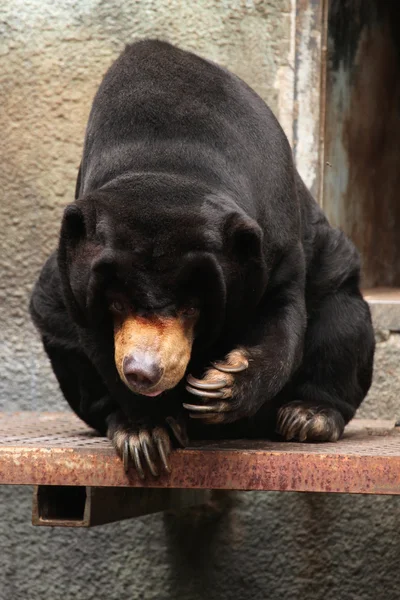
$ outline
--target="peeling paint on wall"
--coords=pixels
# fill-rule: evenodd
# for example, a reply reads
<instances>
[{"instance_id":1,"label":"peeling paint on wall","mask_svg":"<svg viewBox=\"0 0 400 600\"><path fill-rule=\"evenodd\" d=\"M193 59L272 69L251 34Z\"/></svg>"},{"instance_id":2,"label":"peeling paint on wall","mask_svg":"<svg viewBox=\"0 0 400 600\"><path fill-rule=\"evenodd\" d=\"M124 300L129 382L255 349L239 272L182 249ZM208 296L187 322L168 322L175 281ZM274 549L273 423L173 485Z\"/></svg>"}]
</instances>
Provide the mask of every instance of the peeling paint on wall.
<instances>
[{"instance_id":1,"label":"peeling paint on wall","mask_svg":"<svg viewBox=\"0 0 400 600\"><path fill-rule=\"evenodd\" d=\"M400 285L400 203L398 197L400 182L400 8L398 4L373 0L350 4L332 0L329 27L329 60L325 138L326 165L325 172L324 207L332 223L342 228L352 238L363 257L363 285L367 287Z\"/></svg>"},{"instance_id":2,"label":"peeling paint on wall","mask_svg":"<svg viewBox=\"0 0 400 600\"><path fill-rule=\"evenodd\" d=\"M278 102L277 113L280 123L285 131L291 146L293 147L293 130L294 108L295 61L295 46L296 24L296 0L290 0L289 13L285 13L285 18L289 20L289 24L288 28L289 34L289 47L287 55L287 63L279 66L276 72L274 87L278 92Z\"/></svg>"},{"instance_id":3,"label":"peeling paint on wall","mask_svg":"<svg viewBox=\"0 0 400 600\"><path fill-rule=\"evenodd\" d=\"M296 49L295 72L295 116L293 124L294 136L294 154L297 167L303 179L315 198L319 200L321 145L320 135L322 102L321 93L323 66L323 58L322 49L326 15L325 8L325 1L313 0L298 0L296 7Z\"/></svg>"}]
</instances>

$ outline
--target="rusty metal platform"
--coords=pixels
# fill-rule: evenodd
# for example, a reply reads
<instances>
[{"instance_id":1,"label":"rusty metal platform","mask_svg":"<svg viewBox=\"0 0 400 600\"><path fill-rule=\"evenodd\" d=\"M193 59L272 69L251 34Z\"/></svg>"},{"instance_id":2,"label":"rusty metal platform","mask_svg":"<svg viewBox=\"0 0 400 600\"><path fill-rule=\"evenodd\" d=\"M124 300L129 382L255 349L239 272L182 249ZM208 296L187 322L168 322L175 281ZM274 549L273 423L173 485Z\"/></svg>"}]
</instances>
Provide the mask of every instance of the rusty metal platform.
<instances>
[{"instance_id":1,"label":"rusty metal platform","mask_svg":"<svg viewBox=\"0 0 400 600\"><path fill-rule=\"evenodd\" d=\"M56 485L60 486L131 487L203 489L333 492L379 494L400 494L400 430L393 427L393 422L377 421L355 421L347 428L343 439L339 443L319 444L278 443L263 441L238 441L197 443L187 449L175 451L171 459L173 474L155 479L149 477L144 483L136 477L134 469L127 475L108 440L97 436L71 413L2 413L0 417L0 484Z\"/></svg>"}]
</instances>

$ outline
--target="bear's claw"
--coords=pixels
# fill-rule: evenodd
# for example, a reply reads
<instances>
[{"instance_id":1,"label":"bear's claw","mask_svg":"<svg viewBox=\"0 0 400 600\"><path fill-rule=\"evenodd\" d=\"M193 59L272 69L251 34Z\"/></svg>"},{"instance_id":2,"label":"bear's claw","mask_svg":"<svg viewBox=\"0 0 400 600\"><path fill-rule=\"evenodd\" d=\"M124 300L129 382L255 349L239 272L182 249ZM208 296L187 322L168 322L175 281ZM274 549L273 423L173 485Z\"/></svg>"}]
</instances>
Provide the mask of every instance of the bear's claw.
<instances>
[{"instance_id":1,"label":"bear's claw","mask_svg":"<svg viewBox=\"0 0 400 600\"><path fill-rule=\"evenodd\" d=\"M217 390L227 385L228 383L226 379L222 379L214 381L210 381L198 379L193 377L194 376L188 374L187 381L190 386L194 386L200 390Z\"/></svg>"},{"instance_id":2,"label":"bear's claw","mask_svg":"<svg viewBox=\"0 0 400 600\"><path fill-rule=\"evenodd\" d=\"M313 442L335 442L340 438L344 430L345 422L339 411L331 407L323 406L319 406L310 402L295 401L281 407L278 412L277 427L277 431L286 441Z\"/></svg>"},{"instance_id":3,"label":"bear's claw","mask_svg":"<svg viewBox=\"0 0 400 600\"><path fill-rule=\"evenodd\" d=\"M224 361L211 363L214 368L208 369L203 379L198 379L189 374L187 378L186 390L193 395L206 399L217 400L226 400L233 397L234 374L242 372L248 368L249 362L243 350L237 349L228 354ZM211 423L221 423L225 418L224 413L230 413L234 407L230 402L219 401L207 404L196 404L184 403L183 407L189 411L189 416L194 419L202 419L206 422ZM224 372L225 376L221 376Z\"/></svg>"},{"instance_id":4,"label":"bear's claw","mask_svg":"<svg viewBox=\"0 0 400 600\"><path fill-rule=\"evenodd\" d=\"M189 441L187 434L186 429L180 422L172 417L167 417L165 420L167 424L168 424L180 446L184 447L188 445Z\"/></svg>"},{"instance_id":5,"label":"bear's claw","mask_svg":"<svg viewBox=\"0 0 400 600\"><path fill-rule=\"evenodd\" d=\"M224 412L230 410L230 404L222 402L217 402L219 403L204 405L195 405L184 403L183 407L190 411L194 411L198 413L219 412ZM189 415L193 418L200 418L199 415Z\"/></svg>"},{"instance_id":6,"label":"bear's claw","mask_svg":"<svg viewBox=\"0 0 400 600\"><path fill-rule=\"evenodd\" d=\"M145 479L146 475L145 466L155 478L159 476L158 462L165 472L170 473L169 456L172 450L170 435L165 427L158 425L154 427L145 423L135 425L135 423L127 423L117 417L110 423L107 434L111 440L118 454L122 459L125 472L129 471L131 461L133 461L137 474L141 479ZM180 446L184 447L187 443L187 437L183 427L172 417L167 417L166 422Z\"/></svg>"},{"instance_id":7,"label":"bear's claw","mask_svg":"<svg viewBox=\"0 0 400 600\"><path fill-rule=\"evenodd\" d=\"M226 363L228 364L222 363L212 362L211 364L217 369L222 372L227 373L237 373L243 371L247 369L249 365L248 361L245 357L241 357L241 360L236 363L232 364Z\"/></svg>"}]
</instances>

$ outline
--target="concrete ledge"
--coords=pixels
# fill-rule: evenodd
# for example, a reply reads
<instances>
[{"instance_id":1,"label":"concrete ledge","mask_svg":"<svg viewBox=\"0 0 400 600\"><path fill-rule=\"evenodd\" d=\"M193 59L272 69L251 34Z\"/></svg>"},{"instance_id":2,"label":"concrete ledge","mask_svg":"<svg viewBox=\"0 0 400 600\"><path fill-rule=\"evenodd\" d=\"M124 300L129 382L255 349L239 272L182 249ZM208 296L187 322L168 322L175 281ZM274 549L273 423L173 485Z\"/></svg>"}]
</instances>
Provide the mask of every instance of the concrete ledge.
<instances>
[{"instance_id":1,"label":"concrete ledge","mask_svg":"<svg viewBox=\"0 0 400 600\"><path fill-rule=\"evenodd\" d=\"M400 290L395 288L377 288L372 290L365 290L363 294L365 299L368 301L371 311L374 327L377 330L400 331Z\"/></svg>"}]
</instances>

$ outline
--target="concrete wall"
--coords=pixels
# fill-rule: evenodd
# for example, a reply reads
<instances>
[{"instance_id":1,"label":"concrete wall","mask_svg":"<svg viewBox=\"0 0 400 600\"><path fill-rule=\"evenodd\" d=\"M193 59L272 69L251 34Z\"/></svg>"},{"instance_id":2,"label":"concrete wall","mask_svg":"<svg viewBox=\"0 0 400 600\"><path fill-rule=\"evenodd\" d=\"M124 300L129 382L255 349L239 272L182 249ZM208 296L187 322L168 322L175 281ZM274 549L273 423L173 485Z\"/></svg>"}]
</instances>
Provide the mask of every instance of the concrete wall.
<instances>
[{"instance_id":1,"label":"concrete wall","mask_svg":"<svg viewBox=\"0 0 400 600\"><path fill-rule=\"evenodd\" d=\"M291 0L203 0L196 2L133 0L118 2L111 0L2 0L0 7L0 177L1 181L0 292L0 410L66 409L26 311L29 292L42 262L55 245L62 208L73 199L74 184L89 106L102 74L127 41L146 36L161 36L228 66L255 88L271 105L292 140L293 96L293 8ZM398 499L382 498L247 493L235 496L235 506L218 522L181 516L153 516L89 531L34 529L29 525L30 488L0 488L0 600L103 599L141 598L162 600L233 599L347 599L398 598ZM362 411L363 415L395 418L397 408L393 399L400 386L397 365L400 337L383 326L378 347L378 370L374 390Z\"/></svg>"}]
</instances>

